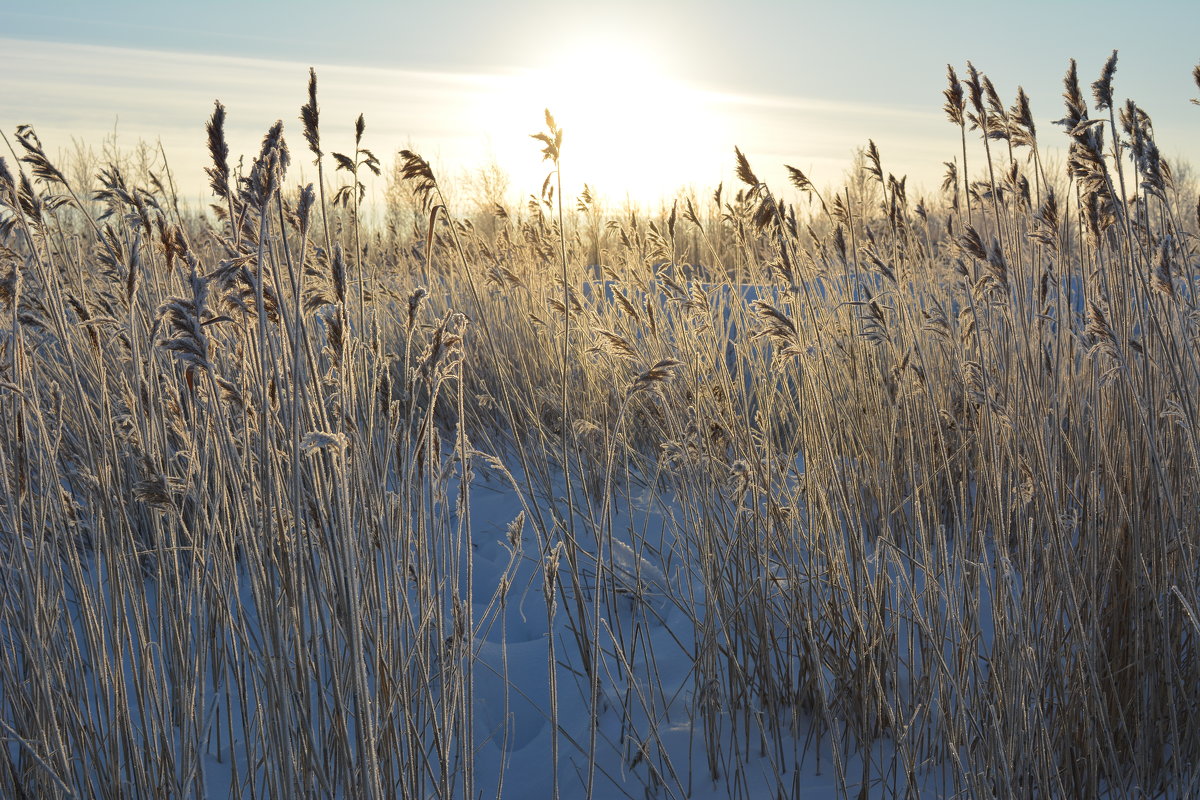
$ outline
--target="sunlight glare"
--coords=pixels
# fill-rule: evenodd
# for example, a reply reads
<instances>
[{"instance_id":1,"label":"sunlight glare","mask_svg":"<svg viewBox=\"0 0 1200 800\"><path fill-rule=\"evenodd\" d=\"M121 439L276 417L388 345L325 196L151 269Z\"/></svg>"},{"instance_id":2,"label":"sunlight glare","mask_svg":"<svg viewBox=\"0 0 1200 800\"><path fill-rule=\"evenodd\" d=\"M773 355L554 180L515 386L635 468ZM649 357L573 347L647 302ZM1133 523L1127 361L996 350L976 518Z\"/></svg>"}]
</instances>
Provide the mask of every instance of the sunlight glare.
<instances>
[{"instance_id":1,"label":"sunlight glare","mask_svg":"<svg viewBox=\"0 0 1200 800\"><path fill-rule=\"evenodd\" d=\"M482 124L488 131L500 165L512 176L514 187L526 194L538 192L549 167L538 162L539 146L527 136L544 128L544 109L549 109L564 132L562 166L565 196L573 198L585 183L611 203L655 204L688 183L718 175L725 155L723 123L705 92L671 76L653 56L619 42L598 40L574 45L541 68L512 74L501 80L481 109Z\"/></svg>"}]
</instances>

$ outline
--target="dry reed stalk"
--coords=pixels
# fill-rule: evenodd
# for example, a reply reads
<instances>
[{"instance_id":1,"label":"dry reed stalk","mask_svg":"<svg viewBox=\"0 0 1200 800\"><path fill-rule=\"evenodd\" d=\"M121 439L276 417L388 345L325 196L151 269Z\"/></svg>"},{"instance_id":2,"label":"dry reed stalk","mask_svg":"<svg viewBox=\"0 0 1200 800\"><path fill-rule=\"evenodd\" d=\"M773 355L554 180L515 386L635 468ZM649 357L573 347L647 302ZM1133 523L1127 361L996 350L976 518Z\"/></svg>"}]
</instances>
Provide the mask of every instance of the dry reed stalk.
<instances>
[{"instance_id":1,"label":"dry reed stalk","mask_svg":"<svg viewBox=\"0 0 1200 800\"><path fill-rule=\"evenodd\" d=\"M699 205L689 195L656 216L624 211L604 225L594 195L565 217L560 187L488 228L452 211L428 163L406 150L397 171L425 204L417 231L363 257L363 233L326 224L324 248L307 251L314 190L284 191L281 129L273 128L245 181L233 181L220 103L209 120L210 178L227 230L175 209L167 184L107 166L95 208L81 202L31 130L18 134L23 158L0 166L0 505L0 722L11 745L0 758L0 795L205 794L214 784L214 758L229 766L231 796L505 794L512 782L481 774L472 755L484 739L476 680L493 667L514 683L506 632L517 595L544 611L554 789L686 794L706 783L730 796L750 796L746 765L763 764L779 777L832 757L834 783L877 787L882 794L1116 796L1194 786L1200 712L1195 519L1199 370L1189 273L1197 221L1136 103L1113 110L1115 53L1092 88L1114 136L1108 153L1072 65L1066 83L1069 174L1044 173L1027 96L1006 110L986 75L948 71L947 114L960 128L963 162L950 164L946 200L920 203L869 142L852 184L807 216L767 189L739 150L734 165L745 186ZM525 512L508 530L493 596L478 597L481 535L470 487L481 462L519 496ZM981 128L988 178L971 180L966 123ZM303 132L321 162L315 75L311 71ZM352 271L360 270L357 318L380 321L370 348L356 347ZM346 204L357 204L359 168L369 163L358 125ZM607 285L586 284L572 267L601 252ZM664 511L656 528L629 510L639 490ZM486 662L480 642L492 625L501 630L501 662ZM550 118L540 139L557 167L562 135ZM1035 161L1033 196L1013 153L1024 146ZM686 755L667 732L682 721L692 726ZM564 716L586 706L586 736ZM469 295L470 327L449 299ZM813 191L809 176L791 171L796 191Z\"/></svg>"}]
</instances>

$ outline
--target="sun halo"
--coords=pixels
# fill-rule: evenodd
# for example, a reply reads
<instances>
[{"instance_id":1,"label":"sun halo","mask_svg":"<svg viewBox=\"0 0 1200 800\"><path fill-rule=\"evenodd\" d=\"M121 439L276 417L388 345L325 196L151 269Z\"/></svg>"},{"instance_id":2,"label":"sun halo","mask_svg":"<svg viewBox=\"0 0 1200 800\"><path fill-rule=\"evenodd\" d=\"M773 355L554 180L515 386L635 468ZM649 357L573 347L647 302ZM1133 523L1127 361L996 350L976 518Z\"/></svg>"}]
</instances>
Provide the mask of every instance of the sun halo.
<instances>
[{"instance_id":1,"label":"sun halo","mask_svg":"<svg viewBox=\"0 0 1200 800\"><path fill-rule=\"evenodd\" d=\"M653 56L621 42L594 40L576 45L549 59L543 67L511 73L498 82L480 111L501 166L511 175L516 188L536 194L548 169L537 161L538 145L527 138L544 124L544 110L549 110L564 133L561 163L565 195L576 195L585 183L610 203L632 202L644 206L656 204L686 184L719 173L724 152L722 124L707 93L672 76Z\"/></svg>"}]
</instances>

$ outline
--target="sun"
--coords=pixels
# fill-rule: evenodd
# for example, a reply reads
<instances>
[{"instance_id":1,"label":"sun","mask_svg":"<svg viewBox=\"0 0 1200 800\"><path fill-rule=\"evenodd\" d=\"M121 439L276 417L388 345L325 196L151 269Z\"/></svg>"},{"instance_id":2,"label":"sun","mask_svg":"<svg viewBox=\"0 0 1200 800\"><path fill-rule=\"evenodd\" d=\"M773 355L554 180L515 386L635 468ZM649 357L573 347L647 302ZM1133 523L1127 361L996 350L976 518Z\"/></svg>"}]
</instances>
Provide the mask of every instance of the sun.
<instances>
[{"instance_id":1,"label":"sun","mask_svg":"<svg viewBox=\"0 0 1200 800\"><path fill-rule=\"evenodd\" d=\"M585 183L610 203L632 202L643 207L655 205L685 185L714 183L726 158L722 123L710 94L672 75L653 53L618 40L599 38L577 42L549 57L544 66L514 73L497 82L480 112L501 165L512 175L515 184L536 194L547 171L538 161L538 147L527 135L541 129L545 110L549 110L564 133L561 163L565 194L576 194Z\"/></svg>"}]
</instances>

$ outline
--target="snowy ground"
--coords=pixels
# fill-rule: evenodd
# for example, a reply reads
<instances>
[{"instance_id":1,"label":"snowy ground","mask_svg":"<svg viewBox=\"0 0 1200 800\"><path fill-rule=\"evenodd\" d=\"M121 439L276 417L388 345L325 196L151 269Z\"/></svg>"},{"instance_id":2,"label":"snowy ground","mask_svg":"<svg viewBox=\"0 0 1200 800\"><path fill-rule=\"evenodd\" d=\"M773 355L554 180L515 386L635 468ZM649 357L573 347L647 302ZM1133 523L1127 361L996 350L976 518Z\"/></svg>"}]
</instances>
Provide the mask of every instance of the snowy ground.
<instances>
[{"instance_id":1,"label":"snowy ground","mask_svg":"<svg viewBox=\"0 0 1200 800\"><path fill-rule=\"evenodd\" d=\"M527 523L519 543L511 538L513 521L528 515L529 501L509 481L492 474L476 479L471 494L473 586L474 797L647 798L801 797L812 798L903 796L906 786L887 741L875 744L865 765L862 752L832 750L829 730L820 731L805 714L789 720L741 720L734 735L721 707L705 707L695 655L700 635L693 620L703 616L705 600L680 548L692 545L679 535L680 510L657 493L636 489L615 505L611 518L612 541L598 545L583 514L577 519L580 542L610 555L605 561L611 594L598 598L593 590L596 567L584 565L581 596L587 609L601 620L591 642L602 654L594 709L564 595L575 592L560 554L558 575L564 580L549 622L545 588L547 558ZM264 725L275 709L249 679L244 704L250 716L240 717L235 710L243 701L236 687L203 681L199 726L208 728L209 748L197 765L200 774L182 777L203 798L239 797L265 791L251 764L263 757L261 732L249 748L245 729ZM243 655L248 663L270 658L258 616L264 602L243 574L234 611L246 640L263 652ZM784 748L751 732L793 725ZM919 777L923 796L946 795L934 772ZM119 602L104 590L103 559L93 559L90 579L110 602ZM147 663L125 665L127 683L145 679ZM147 581L147 609L153 617L161 605L152 581ZM550 638L554 644L556 695L551 697ZM705 739L701 717L725 732ZM501 609L497 588L503 579L512 586ZM152 673L170 683L160 662L151 658ZM81 611L77 602L73 613L82 638ZM103 698L92 675L90 695ZM461 775L452 796L462 797Z\"/></svg>"}]
</instances>

